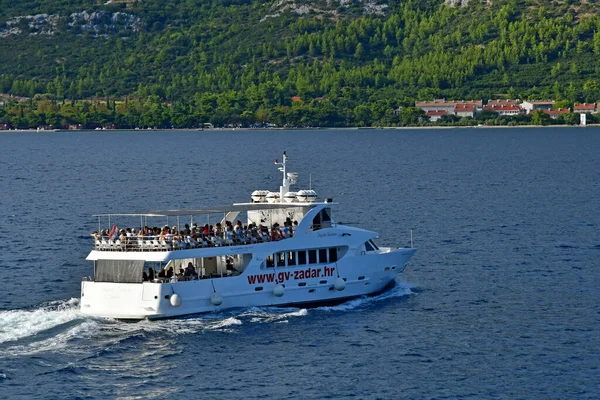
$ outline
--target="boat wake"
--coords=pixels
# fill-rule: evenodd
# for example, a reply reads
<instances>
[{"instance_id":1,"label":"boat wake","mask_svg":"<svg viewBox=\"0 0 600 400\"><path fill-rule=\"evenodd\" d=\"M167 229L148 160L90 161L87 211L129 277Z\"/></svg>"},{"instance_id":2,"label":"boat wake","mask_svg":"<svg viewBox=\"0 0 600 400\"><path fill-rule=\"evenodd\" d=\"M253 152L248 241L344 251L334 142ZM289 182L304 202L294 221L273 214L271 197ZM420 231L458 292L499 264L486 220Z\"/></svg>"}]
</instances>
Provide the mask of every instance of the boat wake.
<instances>
[{"instance_id":1,"label":"boat wake","mask_svg":"<svg viewBox=\"0 0 600 400\"><path fill-rule=\"evenodd\" d=\"M7 342L14 341L24 338L37 335L75 320L82 318L79 312L78 306L79 300L74 298L64 302L54 302L44 305L37 309L33 310L18 310L4 311L0 312L0 344Z\"/></svg>"},{"instance_id":2,"label":"boat wake","mask_svg":"<svg viewBox=\"0 0 600 400\"><path fill-rule=\"evenodd\" d=\"M5 355L10 356L26 355L49 350L54 351L64 349L72 340L86 337L86 333L92 331L98 322L88 319L79 312L79 299L72 298L66 301L57 301L44 304L33 310L22 310L0 311L0 359Z\"/></svg>"},{"instance_id":3,"label":"boat wake","mask_svg":"<svg viewBox=\"0 0 600 400\"><path fill-rule=\"evenodd\" d=\"M354 299L335 306L326 306L317 308L316 310L328 312L335 311L348 311L361 310L381 301L407 296L413 293L412 289L416 286L397 280L394 286L388 290L375 296L359 297L361 298Z\"/></svg>"},{"instance_id":4,"label":"boat wake","mask_svg":"<svg viewBox=\"0 0 600 400\"><path fill-rule=\"evenodd\" d=\"M217 313L198 315L175 319L129 323L113 320L92 318L79 313L79 299L46 303L34 310L22 310L0 311L0 358L30 355L43 352L66 353L78 353L82 355L99 349L113 346L134 338L141 338L145 340L156 337L177 337L190 334L209 334L213 332L237 332L250 324L273 324L288 323L296 318L304 318L314 313L359 311L378 302L410 295L414 287L402 282L397 282L393 288L376 296L354 299L336 306L309 309L266 307L254 307L249 309L225 311Z\"/></svg>"}]
</instances>

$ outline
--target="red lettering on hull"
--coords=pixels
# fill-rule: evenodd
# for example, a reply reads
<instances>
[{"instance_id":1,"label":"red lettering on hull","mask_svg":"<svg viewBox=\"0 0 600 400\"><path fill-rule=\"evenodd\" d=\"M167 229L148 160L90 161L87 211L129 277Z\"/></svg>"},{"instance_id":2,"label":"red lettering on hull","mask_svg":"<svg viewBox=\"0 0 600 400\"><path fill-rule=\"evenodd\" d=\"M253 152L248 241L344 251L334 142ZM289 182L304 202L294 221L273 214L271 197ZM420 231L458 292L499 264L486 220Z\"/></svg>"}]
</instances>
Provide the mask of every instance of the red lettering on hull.
<instances>
[{"instance_id":1,"label":"red lettering on hull","mask_svg":"<svg viewBox=\"0 0 600 400\"><path fill-rule=\"evenodd\" d=\"M268 283L283 283L290 280L300 280L323 277L330 277L334 276L335 267L329 267L325 266L322 268L314 268L310 267L305 269L301 269L292 271L279 271L276 276L275 273L250 275L247 277L249 285Z\"/></svg>"}]
</instances>

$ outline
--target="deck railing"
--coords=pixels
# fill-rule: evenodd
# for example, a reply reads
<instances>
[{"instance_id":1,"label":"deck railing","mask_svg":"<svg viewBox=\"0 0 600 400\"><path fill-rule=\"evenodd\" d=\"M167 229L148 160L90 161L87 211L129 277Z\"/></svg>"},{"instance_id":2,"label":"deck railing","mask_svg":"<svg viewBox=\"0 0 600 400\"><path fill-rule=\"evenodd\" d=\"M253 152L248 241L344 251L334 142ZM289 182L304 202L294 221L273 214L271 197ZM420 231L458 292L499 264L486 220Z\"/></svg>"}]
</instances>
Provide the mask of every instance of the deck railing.
<instances>
[{"instance_id":1,"label":"deck railing","mask_svg":"<svg viewBox=\"0 0 600 400\"><path fill-rule=\"evenodd\" d=\"M276 233L274 235L272 231L246 231L236 235L234 232L228 231L228 232L203 235L189 235L184 237L171 235L157 236L143 236L127 237L122 240L118 239L114 240L106 237L94 237L95 250L104 251L169 251L226 246L235 246L253 244L287 239L292 236Z\"/></svg>"}]
</instances>

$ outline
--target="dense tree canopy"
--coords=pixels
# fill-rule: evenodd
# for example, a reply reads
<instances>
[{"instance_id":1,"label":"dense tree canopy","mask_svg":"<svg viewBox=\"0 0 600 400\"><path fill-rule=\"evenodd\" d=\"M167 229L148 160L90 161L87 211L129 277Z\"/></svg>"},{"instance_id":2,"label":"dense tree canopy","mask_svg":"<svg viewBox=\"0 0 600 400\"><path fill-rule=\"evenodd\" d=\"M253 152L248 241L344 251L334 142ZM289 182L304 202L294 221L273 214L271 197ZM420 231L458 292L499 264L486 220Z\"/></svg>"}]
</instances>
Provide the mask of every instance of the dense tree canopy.
<instances>
[{"instance_id":1,"label":"dense tree canopy","mask_svg":"<svg viewBox=\"0 0 600 400\"><path fill-rule=\"evenodd\" d=\"M264 123L311 126L376 125L414 124L424 120L408 109L416 99L451 98L550 98L568 102L600 100L600 25L599 6L592 2L572 0L566 2L510 0L487 1L471 0L467 7L451 7L438 0L390 1L384 15L363 13L363 4L354 0L347 8L314 0L311 11L302 15L254 0L152 0L100 2L93 0L29 0L16 2L0 0L0 93L47 100L47 112L40 112L38 101L2 112L4 120L29 111L48 124L59 112L63 120L84 123L106 112L106 121L118 121L119 126L193 126L207 121L217 125ZM92 99L101 99L106 111L97 104ZM22 18L45 13L46 17ZM394 109L405 107L397 116Z\"/></svg>"}]
</instances>

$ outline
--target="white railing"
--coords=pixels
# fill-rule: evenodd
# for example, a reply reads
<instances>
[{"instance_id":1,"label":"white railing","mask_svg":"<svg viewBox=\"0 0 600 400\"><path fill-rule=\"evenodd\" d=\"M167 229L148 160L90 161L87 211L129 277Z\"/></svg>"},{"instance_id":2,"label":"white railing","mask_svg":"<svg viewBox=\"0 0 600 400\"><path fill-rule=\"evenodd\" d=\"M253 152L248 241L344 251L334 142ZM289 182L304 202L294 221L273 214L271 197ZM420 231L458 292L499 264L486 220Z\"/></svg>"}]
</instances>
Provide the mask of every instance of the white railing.
<instances>
[{"instance_id":1,"label":"white railing","mask_svg":"<svg viewBox=\"0 0 600 400\"><path fill-rule=\"evenodd\" d=\"M168 235L160 236L145 236L127 237L122 240L118 239L114 240L103 237L94 238L94 246L95 250L104 251L169 251L226 246L233 246L253 244L281 240L291 237L276 232L274 235L272 231L257 231L256 230L243 232L237 235L232 231L225 232L206 235L191 235L184 237Z\"/></svg>"}]
</instances>

